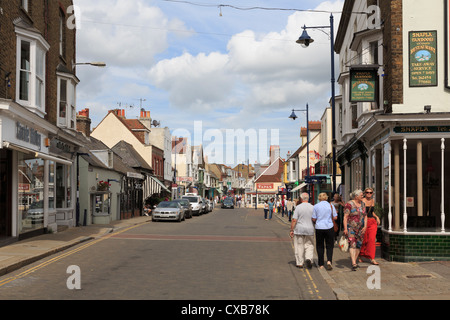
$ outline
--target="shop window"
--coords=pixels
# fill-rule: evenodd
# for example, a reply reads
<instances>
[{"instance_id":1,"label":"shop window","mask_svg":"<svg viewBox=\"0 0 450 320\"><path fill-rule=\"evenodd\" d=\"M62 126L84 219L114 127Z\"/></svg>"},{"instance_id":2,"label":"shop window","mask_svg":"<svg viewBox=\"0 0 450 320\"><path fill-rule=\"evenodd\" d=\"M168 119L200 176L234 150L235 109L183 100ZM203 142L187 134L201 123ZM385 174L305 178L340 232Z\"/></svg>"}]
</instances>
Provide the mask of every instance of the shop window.
<instances>
[{"instance_id":1,"label":"shop window","mask_svg":"<svg viewBox=\"0 0 450 320\"><path fill-rule=\"evenodd\" d=\"M51 161L49 161L49 181L48 192L49 202L49 208L50 210L55 209L55 167L55 162Z\"/></svg>"},{"instance_id":2,"label":"shop window","mask_svg":"<svg viewBox=\"0 0 450 320\"><path fill-rule=\"evenodd\" d=\"M18 225L20 234L43 228L44 220L44 160L36 158L26 154L18 153Z\"/></svg>"},{"instance_id":3,"label":"shop window","mask_svg":"<svg viewBox=\"0 0 450 320\"><path fill-rule=\"evenodd\" d=\"M71 167L58 163L56 165L56 179L55 183L56 203L56 208L71 208L71 178L70 180Z\"/></svg>"}]
</instances>

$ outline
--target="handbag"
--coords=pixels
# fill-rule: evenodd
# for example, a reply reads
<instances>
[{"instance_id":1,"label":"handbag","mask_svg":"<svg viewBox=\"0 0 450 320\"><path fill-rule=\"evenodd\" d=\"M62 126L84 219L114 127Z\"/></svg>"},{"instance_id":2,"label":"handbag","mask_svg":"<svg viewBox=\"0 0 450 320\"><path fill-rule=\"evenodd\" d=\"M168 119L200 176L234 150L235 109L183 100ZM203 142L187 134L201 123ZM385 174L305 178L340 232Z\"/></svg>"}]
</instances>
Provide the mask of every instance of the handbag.
<instances>
[{"instance_id":1,"label":"handbag","mask_svg":"<svg viewBox=\"0 0 450 320\"><path fill-rule=\"evenodd\" d=\"M334 232L338 233L337 232L339 231L339 227L335 220L333 218L333 209L331 204L330 202L331 214L331 219L333 223Z\"/></svg>"},{"instance_id":2,"label":"handbag","mask_svg":"<svg viewBox=\"0 0 450 320\"><path fill-rule=\"evenodd\" d=\"M349 246L347 238L343 235L340 239L338 244L341 251L343 252L347 252L348 250L348 246Z\"/></svg>"}]
</instances>

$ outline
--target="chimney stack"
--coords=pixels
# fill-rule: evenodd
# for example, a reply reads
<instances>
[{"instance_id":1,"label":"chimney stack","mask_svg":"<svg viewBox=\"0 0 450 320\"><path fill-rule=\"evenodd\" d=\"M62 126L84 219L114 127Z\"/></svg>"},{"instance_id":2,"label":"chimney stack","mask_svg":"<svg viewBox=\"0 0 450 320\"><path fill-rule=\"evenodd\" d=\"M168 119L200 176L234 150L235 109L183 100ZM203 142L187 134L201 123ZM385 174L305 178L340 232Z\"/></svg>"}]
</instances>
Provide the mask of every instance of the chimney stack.
<instances>
[{"instance_id":1,"label":"chimney stack","mask_svg":"<svg viewBox=\"0 0 450 320\"><path fill-rule=\"evenodd\" d=\"M140 122L149 130L151 130L152 119L151 118L151 112L149 111L144 110L146 109L141 109L140 118Z\"/></svg>"},{"instance_id":2,"label":"chimney stack","mask_svg":"<svg viewBox=\"0 0 450 320\"><path fill-rule=\"evenodd\" d=\"M90 137L91 129L91 120L89 117L90 110L87 108L78 113L77 116L77 130L87 137Z\"/></svg>"}]
</instances>

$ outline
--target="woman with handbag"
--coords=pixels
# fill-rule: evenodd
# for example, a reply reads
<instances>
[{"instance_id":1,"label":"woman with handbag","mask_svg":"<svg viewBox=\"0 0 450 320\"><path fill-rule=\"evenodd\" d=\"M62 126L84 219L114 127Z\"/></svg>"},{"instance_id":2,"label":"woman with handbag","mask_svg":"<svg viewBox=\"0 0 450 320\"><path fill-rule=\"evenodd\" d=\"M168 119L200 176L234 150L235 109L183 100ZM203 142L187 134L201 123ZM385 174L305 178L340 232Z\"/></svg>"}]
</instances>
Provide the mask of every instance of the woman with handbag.
<instances>
[{"instance_id":1,"label":"woman with handbag","mask_svg":"<svg viewBox=\"0 0 450 320\"><path fill-rule=\"evenodd\" d=\"M334 236L335 234L333 221L337 219L337 213L333 205L328 202L328 195L325 193L320 193L318 197L319 203L314 206L312 220L315 224L316 234L316 248L318 256L318 264L320 269L324 269L324 257L325 249L326 247L327 261L327 270L332 270L332 261L334 245Z\"/></svg>"},{"instance_id":2,"label":"woman with handbag","mask_svg":"<svg viewBox=\"0 0 450 320\"><path fill-rule=\"evenodd\" d=\"M356 190L353 194L354 198L345 205L344 212L344 233L347 237L349 242L349 247L350 255L352 266L352 271L356 271L359 266L357 263L357 258L360 252L361 247L364 239L364 234L366 230L367 226L367 220L365 217L365 205L363 201L364 194L362 190Z\"/></svg>"}]
</instances>

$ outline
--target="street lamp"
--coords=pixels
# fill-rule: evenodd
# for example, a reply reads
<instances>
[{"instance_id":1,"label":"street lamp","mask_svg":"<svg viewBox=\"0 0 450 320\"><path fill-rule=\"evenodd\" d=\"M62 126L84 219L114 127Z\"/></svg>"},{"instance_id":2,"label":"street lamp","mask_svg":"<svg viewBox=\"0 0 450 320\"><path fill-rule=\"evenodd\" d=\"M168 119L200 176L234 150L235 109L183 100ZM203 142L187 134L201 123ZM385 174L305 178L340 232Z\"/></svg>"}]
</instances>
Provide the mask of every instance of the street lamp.
<instances>
[{"instance_id":1,"label":"street lamp","mask_svg":"<svg viewBox=\"0 0 450 320\"><path fill-rule=\"evenodd\" d=\"M100 68L106 67L106 63L102 62L89 62L85 63L76 63L72 64L75 66L80 65L88 65L98 67L102 67Z\"/></svg>"},{"instance_id":2,"label":"street lamp","mask_svg":"<svg viewBox=\"0 0 450 320\"><path fill-rule=\"evenodd\" d=\"M303 32L299 39L295 42L302 45L302 47L306 48L315 41L307 34L306 29L330 29L331 49L331 75L332 97L332 149L333 157L332 162L333 170L332 175L333 193L336 193L336 143L335 120L335 114L336 110L335 99L335 72L334 49L334 18L332 14L330 16L330 26L303 27Z\"/></svg>"},{"instance_id":3,"label":"street lamp","mask_svg":"<svg viewBox=\"0 0 450 320\"><path fill-rule=\"evenodd\" d=\"M311 183L310 178L310 165L309 161L310 157L309 152L309 141L310 143L309 134L309 106L307 103L306 108L307 109L301 110L294 110L293 108L291 116L289 118L295 121L298 117L296 116L295 111L297 111L306 112L307 130L307 177L308 193L310 197L310 184ZM299 170L300 172L300 167Z\"/></svg>"}]
</instances>

